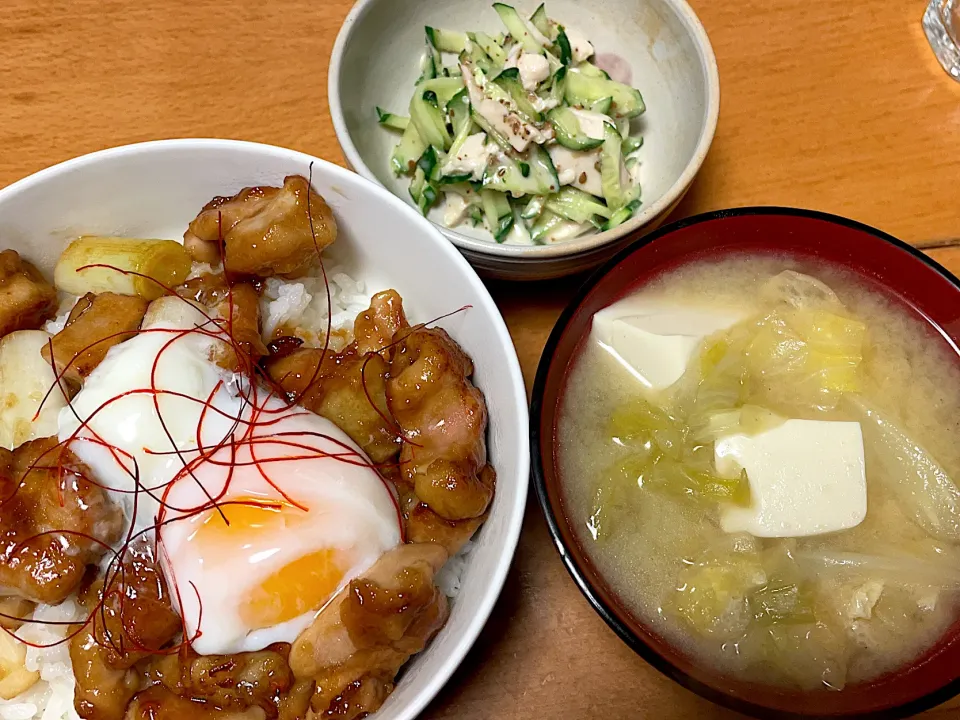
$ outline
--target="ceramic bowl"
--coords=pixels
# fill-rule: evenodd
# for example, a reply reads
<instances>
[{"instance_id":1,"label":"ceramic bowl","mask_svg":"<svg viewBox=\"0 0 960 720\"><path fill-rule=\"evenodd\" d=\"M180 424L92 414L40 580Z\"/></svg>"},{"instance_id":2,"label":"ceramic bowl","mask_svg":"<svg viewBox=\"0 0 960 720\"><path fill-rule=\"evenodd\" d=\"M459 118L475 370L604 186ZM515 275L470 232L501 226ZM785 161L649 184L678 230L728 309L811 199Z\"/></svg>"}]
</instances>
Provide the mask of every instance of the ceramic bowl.
<instances>
[{"instance_id":1,"label":"ceramic bowl","mask_svg":"<svg viewBox=\"0 0 960 720\"><path fill-rule=\"evenodd\" d=\"M18 250L51 277L55 262L66 243L82 234L181 239L187 224L210 199L218 195L232 195L246 185L280 185L287 174L312 174L313 185L335 212L341 232L332 249L353 277L362 278L370 288L397 288L412 321L427 321L463 307L470 307L439 323L463 346L476 365L475 381L485 395L489 411L488 455L498 474L497 490L487 522L476 537L447 625L404 670L398 686L376 716L380 720L408 720L416 716L444 684L479 634L502 587L518 539L527 493L529 461L526 394L515 350L499 312L473 269L430 223L385 190L344 169L297 152L269 146L222 140L169 140L121 147L83 156L35 174L0 191L0 247Z\"/></svg>"},{"instance_id":2,"label":"ceramic bowl","mask_svg":"<svg viewBox=\"0 0 960 720\"><path fill-rule=\"evenodd\" d=\"M930 343L941 343L954 354L960 346L960 281L924 254L885 233L840 217L808 211L779 208L747 208L701 215L666 226L622 250L585 283L559 319L548 341L539 366L532 395L531 436L535 487L553 538L569 573L597 612L624 641L653 666L682 685L715 702L756 717L780 720L805 717L897 719L929 708L960 692L960 620L913 664L872 681L836 691L793 692L745 682L699 663L663 638L630 612L592 563L567 515L555 454L558 435L558 412L568 373L590 331L594 313L661 274L689 262L741 253L774 255L826 263L849 272L923 322L934 325Z\"/></svg>"},{"instance_id":3,"label":"ceramic bowl","mask_svg":"<svg viewBox=\"0 0 960 720\"><path fill-rule=\"evenodd\" d=\"M509 279L540 279L560 276L594 267L619 249L634 235L656 228L683 197L703 162L714 135L719 111L719 82L716 61L705 31L685 0L600 0L587 4L579 0L548 0L545 8L551 17L576 27L591 39L599 54L620 56L631 67L631 84L641 90L648 110L634 121L634 132L642 132L641 165L642 206L630 221L613 230L547 246L496 244L484 229L461 226L455 230L439 227L482 274ZM376 105L405 115L418 76L426 25L459 30L503 31L502 25L489 0L446 0L442 3L417 0L359 0L348 16L335 43L329 71L329 104L338 139L349 164L361 175L382 185L411 205L408 176L395 177L388 160L399 136L377 125ZM537 1L516 7L528 16L535 9ZM440 220L443 212L433 211L430 218Z\"/></svg>"}]
</instances>

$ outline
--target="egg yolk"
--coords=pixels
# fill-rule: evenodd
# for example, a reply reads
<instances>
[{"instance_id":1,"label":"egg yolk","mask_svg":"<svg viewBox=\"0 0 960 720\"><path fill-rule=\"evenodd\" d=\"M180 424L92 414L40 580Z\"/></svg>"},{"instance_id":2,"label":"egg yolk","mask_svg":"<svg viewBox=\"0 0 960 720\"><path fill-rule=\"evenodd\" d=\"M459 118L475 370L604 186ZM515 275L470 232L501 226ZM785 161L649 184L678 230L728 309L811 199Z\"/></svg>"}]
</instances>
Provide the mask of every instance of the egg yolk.
<instances>
[{"instance_id":1,"label":"egg yolk","mask_svg":"<svg viewBox=\"0 0 960 720\"><path fill-rule=\"evenodd\" d=\"M320 609L338 589L349 566L341 549L321 548L300 557L275 570L258 585L249 589L239 608L240 619L252 629L270 627L293 619L308 612ZM211 512L193 538L201 542L228 543L239 550L258 534L288 532L304 519L305 511L285 504L264 505L262 500L245 498L221 507L219 512Z\"/></svg>"}]
</instances>

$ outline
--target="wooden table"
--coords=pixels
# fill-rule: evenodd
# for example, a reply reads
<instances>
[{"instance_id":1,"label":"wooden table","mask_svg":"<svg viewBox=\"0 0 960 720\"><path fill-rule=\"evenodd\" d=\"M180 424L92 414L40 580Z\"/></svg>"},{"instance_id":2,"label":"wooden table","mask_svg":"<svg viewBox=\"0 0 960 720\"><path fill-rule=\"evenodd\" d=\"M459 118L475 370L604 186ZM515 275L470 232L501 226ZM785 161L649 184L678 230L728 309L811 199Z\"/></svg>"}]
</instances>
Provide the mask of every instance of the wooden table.
<instances>
[{"instance_id":1,"label":"wooden table","mask_svg":"<svg viewBox=\"0 0 960 720\"><path fill-rule=\"evenodd\" d=\"M939 68L919 27L924 0L693 0L710 35L720 64L723 104L717 137L703 170L676 217L729 206L756 204L795 205L840 213L884 229L928 251L956 272L960 270L960 87ZM342 163L325 97L327 62L336 33L353 0L59 0L4 0L0 5L0 186L70 157L110 146L151 139L187 136L240 138L286 146ZM645 718L660 720L732 716L662 678L624 646L596 616L566 576L532 495L523 535L505 591L474 650L425 716L466 720L486 718ZM490 284L511 329L529 386L549 329L576 285L577 279L532 285ZM931 716L960 717L960 701L931 712Z\"/></svg>"}]
</instances>

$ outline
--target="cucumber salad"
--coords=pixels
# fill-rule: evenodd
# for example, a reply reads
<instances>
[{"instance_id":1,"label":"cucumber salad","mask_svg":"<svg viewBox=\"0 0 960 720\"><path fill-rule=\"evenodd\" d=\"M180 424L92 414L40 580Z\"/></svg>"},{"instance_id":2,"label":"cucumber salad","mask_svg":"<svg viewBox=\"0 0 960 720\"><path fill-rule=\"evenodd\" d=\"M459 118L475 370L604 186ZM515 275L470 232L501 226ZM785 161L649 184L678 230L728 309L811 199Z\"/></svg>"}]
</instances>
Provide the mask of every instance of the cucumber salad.
<instances>
[{"instance_id":1,"label":"cucumber salad","mask_svg":"<svg viewBox=\"0 0 960 720\"><path fill-rule=\"evenodd\" d=\"M506 33L463 32L426 27L426 47L407 117L376 108L381 126L403 133L390 158L393 171L411 177L409 192L423 215L443 203L443 223L452 228L464 223L486 227L497 242L548 244L615 227L630 219L641 203L636 154L643 137L631 134L631 120L646 110L640 91L614 80L594 63L594 47L579 31L549 18L542 4L528 20L513 7L498 2L492 6L504 24Z\"/></svg>"}]
</instances>

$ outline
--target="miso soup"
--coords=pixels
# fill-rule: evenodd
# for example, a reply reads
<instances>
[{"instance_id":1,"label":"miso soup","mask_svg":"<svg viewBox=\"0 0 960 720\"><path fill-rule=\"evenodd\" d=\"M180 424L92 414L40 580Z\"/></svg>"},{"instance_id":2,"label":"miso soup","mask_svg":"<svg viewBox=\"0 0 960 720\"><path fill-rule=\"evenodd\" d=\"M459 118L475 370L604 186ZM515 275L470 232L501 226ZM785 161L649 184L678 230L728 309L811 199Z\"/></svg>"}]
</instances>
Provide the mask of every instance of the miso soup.
<instances>
[{"instance_id":1,"label":"miso soup","mask_svg":"<svg viewBox=\"0 0 960 720\"><path fill-rule=\"evenodd\" d=\"M908 665L938 640L956 619L960 574L960 444L956 442L960 409L960 373L956 356L936 332L880 293L836 269L772 257L731 256L724 260L690 265L663 275L594 320L592 333L568 378L561 406L558 455L565 508L589 557L627 607L654 632L720 673L783 687L841 689Z\"/></svg>"}]
</instances>

